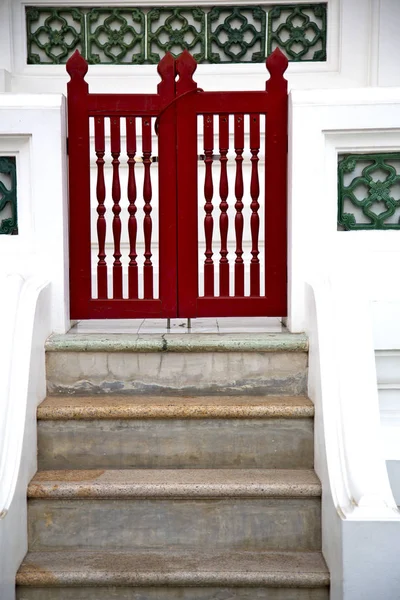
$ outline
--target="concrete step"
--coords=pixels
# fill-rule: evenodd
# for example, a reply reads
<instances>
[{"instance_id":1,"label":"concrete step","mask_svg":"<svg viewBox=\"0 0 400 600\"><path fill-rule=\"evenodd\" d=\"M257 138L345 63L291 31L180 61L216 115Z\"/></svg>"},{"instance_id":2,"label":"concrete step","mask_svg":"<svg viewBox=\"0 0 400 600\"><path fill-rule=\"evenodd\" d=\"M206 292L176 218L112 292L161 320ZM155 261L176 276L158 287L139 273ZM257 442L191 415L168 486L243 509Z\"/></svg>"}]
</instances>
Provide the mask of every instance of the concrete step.
<instances>
[{"instance_id":1,"label":"concrete step","mask_svg":"<svg viewBox=\"0 0 400 600\"><path fill-rule=\"evenodd\" d=\"M329 575L321 553L294 553L236 552L218 553L214 551L177 553L166 550L162 552L129 553L123 552L96 553L80 551L68 552L28 553L17 576L17 600L229 600L329 600Z\"/></svg>"},{"instance_id":2,"label":"concrete step","mask_svg":"<svg viewBox=\"0 0 400 600\"><path fill-rule=\"evenodd\" d=\"M306 386L308 341L305 335L284 333L244 334L174 334L165 335L151 334L144 335L114 334L72 334L51 336L46 345L48 391L52 394L148 394L195 395L227 393L232 394L284 394L289 395L304 394Z\"/></svg>"},{"instance_id":3,"label":"concrete step","mask_svg":"<svg viewBox=\"0 0 400 600\"><path fill-rule=\"evenodd\" d=\"M29 487L28 519L29 547L34 551L98 549L127 550L162 549L167 546L172 549L196 548L201 549L213 548L218 550L317 551L321 546L320 515L320 485L313 471L223 470L151 470L95 471L58 471L38 473Z\"/></svg>"},{"instance_id":4,"label":"concrete step","mask_svg":"<svg viewBox=\"0 0 400 600\"><path fill-rule=\"evenodd\" d=\"M210 397L97 396L55 396L47 398L38 408L38 457L40 469L185 468L274 468L308 469L313 467L313 404L305 397L214 396Z\"/></svg>"}]
</instances>

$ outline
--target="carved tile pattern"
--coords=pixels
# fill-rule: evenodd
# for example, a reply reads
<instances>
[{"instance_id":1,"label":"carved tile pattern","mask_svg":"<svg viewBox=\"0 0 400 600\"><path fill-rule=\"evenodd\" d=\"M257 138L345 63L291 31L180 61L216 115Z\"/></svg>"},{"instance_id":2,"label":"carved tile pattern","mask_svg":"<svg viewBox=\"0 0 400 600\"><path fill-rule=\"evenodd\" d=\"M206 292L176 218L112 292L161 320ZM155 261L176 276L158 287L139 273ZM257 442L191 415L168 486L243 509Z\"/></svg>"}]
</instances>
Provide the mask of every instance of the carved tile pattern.
<instances>
[{"instance_id":1,"label":"carved tile pattern","mask_svg":"<svg viewBox=\"0 0 400 600\"><path fill-rule=\"evenodd\" d=\"M253 5L197 7L156 7L114 6L110 3L109 7L78 8L64 7L26 7L27 42L27 64L64 64L77 48L91 64L136 64L157 63L169 51L176 56L187 48L199 63L231 63L264 62L267 55L279 46L291 61L326 61L326 36L327 14L326 4L301 4L266 6Z\"/></svg>"},{"instance_id":2,"label":"carved tile pattern","mask_svg":"<svg viewBox=\"0 0 400 600\"><path fill-rule=\"evenodd\" d=\"M179 55L182 51L186 49L192 53L197 62L204 62L205 58L205 11L198 8L176 8L160 9L156 8L149 11L147 18L148 24L148 62L154 63L158 63L164 54L169 51L175 56Z\"/></svg>"},{"instance_id":3,"label":"carved tile pattern","mask_svg":"<svg viewBox=\"0 0 400 600\"><path fill-rule=\"evenodd\" d=\"M64 64L77 48L83 54L85 49L85 38L84 15L80 9L74 8L27 7L26 12L27 36L27 64Z\"/></svg>"},{"instance_id":4,"label":"carved tile pattern","mask_svg":"<svg viewBox=\"0 0 400 600\"><path fill-rule=\"evenodd\" d=\"M119 64L124 63L141 64L145 63L145 16L142 10L135 9L91 9L87 15L88 63L110 63Z\"/></svg>"},{"instance_id":5,"label":"carved tile pattern","mask_svg":"<svg viewBox=\"0 0 400 600\"><path fill-rule=\"evenodd\" d=\"M15 157L4 157L0 157L0 234L5 234L14 235L18 233L17 208L17 193L16 170L16 161Z\"/></svg>"},{"instance_id":6,"label":"carved tile pattern","mask_svg":"<svg viewBox=\"0 0 400 600\"><path fill-rule=\"evenodd\" d=\"M353 154L340 157L338 168L338 228L346 230L373 229L400 229L400 151L399 153L359 154Z\"/></svg>"},{"instance_id":7,"label":"carved tile pattern","mask_svg":"<svg viewBox=\"0 0 400 600\"><path fill-rule=\"evenodd\" d=\"M278 46L284 52L290 61L326 61L326 44L327 10L326 5L322 4L314 5L294 5L276 6L269 11L268 22L268 55Z\"/></svg>"},{"instance_id":8,"label":"carved tile pattern","mask_svg":"<svg viewBox=\"0 0 400 600\"><path fill-rule=\"evenodd\" d=\"M266 11L260 7L238 7L213 7L208 14L208 29L207 36L209 49L208 54L208 59L210 63L231 62L263 62L266 56L265 51L266 23Z\"/></svg>"}]
</instances>

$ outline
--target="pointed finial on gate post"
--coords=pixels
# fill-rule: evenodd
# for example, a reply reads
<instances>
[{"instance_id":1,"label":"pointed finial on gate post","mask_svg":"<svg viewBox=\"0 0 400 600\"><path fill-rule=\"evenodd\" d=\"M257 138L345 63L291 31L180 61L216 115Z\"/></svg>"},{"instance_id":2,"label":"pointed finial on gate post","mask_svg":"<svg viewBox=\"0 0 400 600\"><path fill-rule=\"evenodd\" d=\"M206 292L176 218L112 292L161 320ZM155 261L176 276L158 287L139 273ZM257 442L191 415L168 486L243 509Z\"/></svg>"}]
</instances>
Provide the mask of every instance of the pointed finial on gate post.
<instances>
[{"instance_id":1,"label":"pointed finial on gate post","mask_svg":"<svg viewBox=\"0 0 400 600\"><path fill-rule=\"evenodd\" d=\"M157 87L158 94L165 96L174 96L175 92L175 60L173 56L169 51L166 54L158 64L157 67L157 71L161 79L161 81Z\"/></svg>"},{"instance_id":2,"label":"pointed finial on gate post","mask_svg":"<svg viewBox=\"0 0 400 600\"><path fill-rule=\"evenodd\" d=\"M270 78L266 83L266 90L269 92L287 91L287 81L283 76L288 66L288 59L279 48L276 48L268 57L266 61L266 67L270 74Z\"/></svg>"},{"instance_id":3,"label":"pointed finial on gate post","mask_svg":"<svg viewBox=\"0 0 400 600\"><path fill-rule=\"evenodd\" d=\"M77 49L69 59L66 64L66 70L70 76L71 80L76 79L84 79L85 76L88 70L88 64L87 62L80 53Z\"/></svg>"},{"instance_id":4,"label":"pointed finial on gate post","mask_svg":"<svg viewBox=\"0 0 400 600\"><path fill-rule=\"evenodd\" d=\"M193 75L197 68L197 62L189 52L185 49L183 53L176 59L176 71L179 76L176 86L177 95L190 91L197 88L197 83L193 79Z\"/></svg>"}]
</instances>

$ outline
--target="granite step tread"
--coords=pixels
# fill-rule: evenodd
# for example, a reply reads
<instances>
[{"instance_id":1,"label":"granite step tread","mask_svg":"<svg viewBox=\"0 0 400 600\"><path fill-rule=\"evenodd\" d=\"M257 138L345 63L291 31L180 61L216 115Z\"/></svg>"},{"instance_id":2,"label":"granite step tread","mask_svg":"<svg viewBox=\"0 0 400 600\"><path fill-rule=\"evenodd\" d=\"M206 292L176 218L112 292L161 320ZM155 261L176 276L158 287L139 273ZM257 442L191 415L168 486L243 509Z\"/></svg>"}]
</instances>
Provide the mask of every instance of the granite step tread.
<instances>
[{"instance_id":1,"label":"granite step tread","mask_svg":"<svg viewBox=\"0 0 400 600\"><path fill-rule=\"evenodd\" d=\"M250 586L320 587L329 585L329 574L321 552L234 552L224 553L189 551L182 553L172 552L165 548L165 552L92 552L88 551L28 553L23 562L17 575L17 585L22 586L48 587L73 586L174 586L228 586L233 587Z\"/></svg>"},{"instance_id":2,"label":"granite step tread","mask_svg":"<svg viewBox=\"0 0 400 600\"><path fill-rule=\"evenodd\" d=\"M305 418L314 416L314 405L309 399L303 396L203 396L197 397L177 396L114 396L110 395L80 396L60 396L48 396L38 407L37 415L39 420L89 420L100 419L104 420L115 419L182 419L186 418L195 419L213 418L217 419L244 418Z\"/></svg>"},{"instance_id":3,"label":"granite step tread","mask_svg":"<svg viewBox=\"0 0 400 600\"><path fill-rule=\"evenodd\" d=\"M38 499L88 499L93 498L106 499L154 498L286 498L319 497L321 493L321 485L313 470L245 469L123 469L119 470L54 470L38 472L28 486L28 497Z\"/></svg>"},{"instance_id":4,"label":"granite step tread","mask_svg":"<svg viewBox=\"0 0 400 600\"><path fill-rule=\"evenodd\" d=\"M304 334L285 333L252 333L218 334L212 333L178 334L174 333L168 334L98 334L94 333L86 334L52 334L46 342L46 352L182 352L186 353L213 352L308 352L308 337Z\"/></svg>"}]
</instances>

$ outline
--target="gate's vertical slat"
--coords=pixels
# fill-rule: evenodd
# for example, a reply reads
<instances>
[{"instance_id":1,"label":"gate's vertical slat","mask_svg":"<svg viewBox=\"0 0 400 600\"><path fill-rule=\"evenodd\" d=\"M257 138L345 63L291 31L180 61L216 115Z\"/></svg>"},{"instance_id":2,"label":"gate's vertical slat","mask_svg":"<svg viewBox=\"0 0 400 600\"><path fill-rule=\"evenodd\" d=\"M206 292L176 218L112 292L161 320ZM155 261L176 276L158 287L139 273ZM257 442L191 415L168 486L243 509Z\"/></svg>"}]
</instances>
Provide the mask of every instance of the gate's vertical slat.
<instances>
[{"instance_id":1,"label":"gate's vertical slat","mask_svg":"<svg viewBox=\"0 0 400 600\"><path fill-rule=\"evenodd\" d=\"M242 201L244 192L242 162L243 164L244 138L244 114L239 114L235 116L234 125L234 143L236 156L235 159L236 163L235 194L236 199L235 208L236 212L235 219L236 249L235 270L235 296L244 296L244 262L242 257L243 253L242 243L243 237L243 228L244 224L242 211L244 206Z\"/></svg>"},{"instance_id":2,"label":"gate's vertical slat","mask_svg":"<svg viewBox=\"0 0 400 600\"><path fill-rule=\"evenodd\" d=\"M204 220L205 242L205 254L206 258L204 264L204 296L214 296L214 267L212 246L213 226L214 225L212 213L213 209L213 187L212 170L214 142L213 123L213 115L203 115L204 152L206 157L204 159L205 167L204 195L206 200L204 208L206 214Z\"/></svg>"},{"instance_id":3,"label":"gate's vertical slat","mask_svg":"<svg viewBox=\"0 0 400 600\"><path fill-rule=\"evenodd\" d=\"M169 106L158 120L158 151L159 161L158 166L159 190L159 287L163 308L163 317L177 317L177 179L176 172L177 168L176 145L176 106L171 103L175 95L175 61L172 55L168 53L163 58L158 65L157 70L161 78L157 88L161 106Z\"/></svg>"},{"instance_id":4,"label":"gate's vertical slat","mask_svg":"<svg viewBox=\"0 0 400 600\"><path fill-rule=\"evenodd\" d=\"M129 217L128 222L129 251L128 282L128 297L131 299L138 299L138 273L136 245L137 237L137 222L136 215L137 209L136 205L137 191L135 173L136 137L136 121L135 117L126 117L126 140L128 160L128 177L127 194L129 203L128 208Z\"/></svg>"},{"instance_id":5,"label":"gate's vertical slat","mask_svg":"<svg viewBox=\"0 0 400 600\"><path fill-rule=\"evenodd\" d=\"M120 244L121 238L121 222L120 218L121 206L120 208L121 192L119 169L120 162L119 158L121 150L120 135L120 117L112 117L110 129L111 135L111 148L113 175L112 178L112 193L113 205L112 209L113 215L112 229L113 233L114 244L113 283L113 299L123 299L122 286L123 274L122 269Z\"/></svg>"},{"instance_id":6,"label":"gate's vertical slat","mask_svg":"<svg viewBox=\"0 0 400 600\"><path fill-rule=\"evenodd\" d=\"M176 61L176 67L179 78L176 84L177 97L186 93L177 111L177 146L178 150L177 173L178 210L177 217L178 222L179 242L182 246L183 251L178 252L178 293L179 311L178 316L192 317L196 316L197 310L198 284L198 221L197 217L198 179L197 146L197 115L194 109L195 104L197 83L193 80L193 75L196 69L196 63L192 56L185 50Z\"/></svg>"},{"instance_id":7,"label":"gate's vertical slat","mask_svg":"<svg viewBox=\"0 0 400 600\"><path fill-rule=\"evenodd\" d=\"M98 250L97 279L97 286L98 290L97 297L100 299L105 299L108 297L107 282L107 268L105 248L106 230L106 221L105 217L106 209L105 205L106 191L104 172L105 136L104 117L99 116L94 119L95 133L95 151L97 158L96 162L97 166L97 174L96 193L98 205L97 210L98 215L97 224Z\"/></svg>"},{"instance_id":8,"label":"gate's vertical slat","mask_svg":"<svg viewBox=\"0 0 400 600\"><path fill-rule=\"evenodd\" d=\"M91 240L90 217L90 140L88 106L88 85L84 79L89 66L77 50L67 63L67 71L71 78L68 84L68 123L69 169L70 231L69 239L70 265L70 313L71 319L84 319L89 317L89 302L91 298Z\"/></svg>"},{"instance_id":9,"label":"gate's vertical slat","mask_svg":"<svg viewBox=\"0 0 400 600\"><path fill-rule=\"evenodd\" d=\"M151 204L152 196L152 188L150 171L151 163L152 141L151 117L142 117L142 143L144 171L143 196L144 202L144 219L143 224L145 247L144 257L145 257L143 272L144 294L144 299L149 299L153 298L153 267L151 259L152 255L151 249L152 227L152 221L151 216L152 208Z\"/></svg>"},{"instance_id":10,"label":"gate's vertical slat","mask_svg":"<svg viewBox=\"0 0 400 600\"><path fill-rule=\"evenodd\" d=\"M268 109L266 125L265 190L265 292L269 301L270 311L282 316L287 316L287 101L287 82L283 77L288 65L287 59L280 50L276 49L268 58L266 64L270 74L270 78L265 86L268 93Z\"/></svg>"},{"instance_id":11,"label":"gate's vertical slat","mask_svg":"<svg viewBox=\"0 0 400 600\"><path fill-rule=\"evenodd\" d=\"M227 243L229 220L227 213L228 208L228 204L227 200L229 191L228 185L227 166L227 155L229 147L229 115L220 115L219 120L219 140L220 162L220 182L219 191L221 200L219 208L221 212L219 222L221 243L219 276L220 296L229 296L229 262L227 257L228 253Z\"/></svg>"},{"instance_id":12,"label":"gate's vertical slat","mask_svg":"<svg viewBox=\"0 0 400 600\"><path fill-rule=\"evenodd\" d=\"M251 172L250 193L252 201L250 206L252 213L251 212L250 222L252 249L251 251L252 257L250 265L250 296L260 296L260 262L258 257L259 253L258 243L259 237L259 216L258 211L260 206L258 201L260 190L259 183L258 164L259 160L258 156L260 147L260 118L259 114L250 114L250 140L251 162Z\"/></svg>"}]
</instances>

